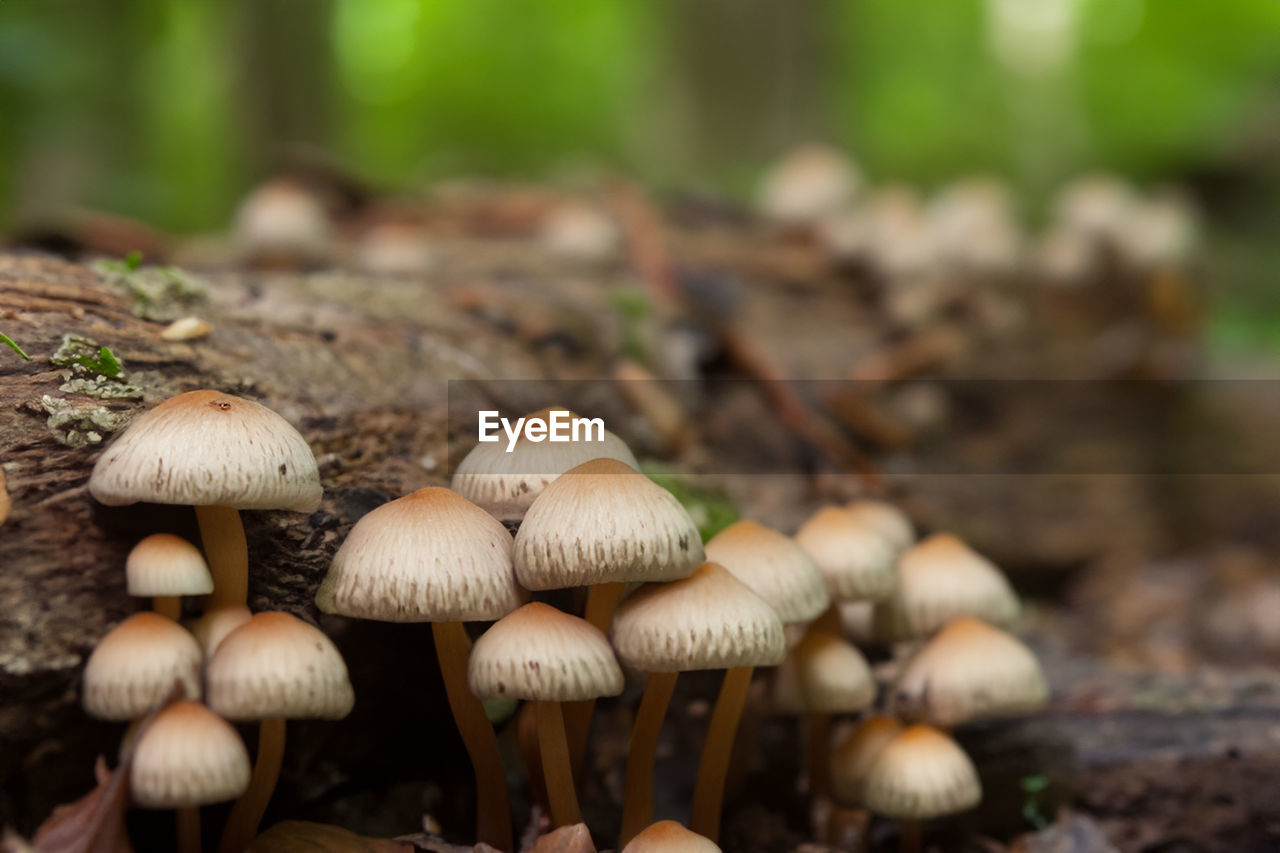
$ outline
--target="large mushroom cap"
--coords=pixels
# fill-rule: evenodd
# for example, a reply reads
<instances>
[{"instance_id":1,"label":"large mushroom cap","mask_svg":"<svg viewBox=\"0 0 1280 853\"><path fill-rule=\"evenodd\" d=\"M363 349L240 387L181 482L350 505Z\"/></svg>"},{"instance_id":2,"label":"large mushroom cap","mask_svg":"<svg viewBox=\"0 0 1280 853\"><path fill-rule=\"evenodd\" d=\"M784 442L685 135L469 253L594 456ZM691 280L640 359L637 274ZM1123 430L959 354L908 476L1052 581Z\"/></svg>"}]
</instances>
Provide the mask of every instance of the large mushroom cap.
<instances>
[{"instance_id":1,"label":"large mushroom cap","mask_svg":"<svg viewBox=\"0 0 1280 853\"><path fill-rule=\"evenodd\" d=\"M839 739L831 758L831 788L835 799L842 804L853 807L864 806L864 786L868 772L882 749L903 730L903 725L891 717L872 715Z\"/></svg>"},{"instance_id":2,"label":"large mushroom cap","mask_svg":"<svg viewBox=\"0 0 1280 853\"><path fill-rule=\"evenodd\" d=\"M895 549L877 529L846 510L838 507L825 507L814 514L797 532L795 539L821 569L833 598L839 600L882 600L891 594L897 581L894 565Z\"/></svg>"},{"instance_id":3,"label":"large mushroom cap","mask_svg":"<svg viewBox=\"0 0 1280 853\"><path fill-rule=\"evenodd\" d=\"M213 579L201 551L185 539L169 534L160 533L146 537L131 550L126 562L127 589L131 596L150 597L202 595L213 592Z\"/></svg>"},{"instance_id":4,"label":"large mushroom cap","mask_svg":"<svg viewBox=\"0 0 1280 853\"><path fill-rule=\"evenodd\" d=\"M664 581L688 576L704 559L703 547L696 525L673 495L633 468L614 459L595 459L569 470L548 485L530 507L514 540L514 562L519 582L529 589L540 590L625 581Z\"/></svg>"},{"instance_id":5,"label":"large mushroom cap","mask_svg":"<svg viewBox=\"0 0 1280 853\"><path fill-rule=\"evenodd\" d=\"M195 638L176 622L153 612L141 612L131 616L103 637L90 656L83 674L83 705L89 714L102 719L123 721L143 716L163 704L178 684L183 697L196 699L200 697L201 652Z\"/></svg>"},{"instance_id":6,"label":"large mushroom cap","mask_svg":"<svg viewBox=\"0 0 1280 853\"><path fill-rule=\"evenodd\" d=\"M624 442L610 431L604 429L601 441L589 440L597 434L592 430L579 434L579 440L566 442L532 441L523 430L509 453L505 433L498 442L479 443L460 461L450 485L460 494L503 521L521 521L532 503L549 483L568 470L597 458L615 459L633 468L639 468L636 459ZM570 423L581 416L560 407L550 407L526 415L526 420L539 419L547 421L555 414Z\"/></svg>"},{"instance_id":7,"label":"large mushroom cap","mask_svg":"<svg viewBox=\"0 0 1280 853\"><path fill-rule=\"evenodd\" d=\"M981 799L981 785L972 762L952 739L933 728L917 725L905 729L880 750L865 778L864 799L866 807L876 813L900 820L922 820L967 810L977 805Z\"/></svg>"},{"instance_id":8,"label":"large mushroom cap","mask_svg":"<svg viewBox=\"0 0 1280 853\"><path fill-rule=\"evenodd\" d=\"M911 546L916 538L915 529L910 520L902 510L888 502L864 499L853 501L844 508L856 522L866 525L882 535L896 551L901 551Z\"/></svg>"},{"instance_id":9,"label":"large mushroom cap","mask_svg":"<svg viewBox=\"0 0 1280 853\"><path fill-rule=\"evenodd\" d=\"M901 715L949 728L973 719L1029 711L1043 706L1048 699L1048 684L1039 663L1032 652L1014 636L971 617L961 617L952 621L905 663L898 675L891 691L893 709Z\"/></svg>"},{"instance_id":10,"label":"large mushroom cap","mask_svg":"<svg viewBox=\"0 0 1280 853\"><path fill-rule=\"evenodd\" d=\"M500 618L518 607L525 597L512 568L512 538L500 522L450 489L430 486L383 505L361 518L339 549L316 598L319 609L352 617L392 622L449 621L480 621Z\"/></svg>"},{"instance_id":11,"label":"large mushroom cap","mask_svg":"<svg viewBox=\"0 0 1280 853\"><path fill-rule=\"evenodd\" d=\"M469 682L472 692L482 698L509 698L552 701L576 701L616 695L621 692L624 682L621 670L604 634L586 621L539 602L530 602L500 620L475 642L469 661Z\"/></svg>"},{"instance_id":12,"label":"large mushroom cap","mask_svg":"<svg viewBox=\"0 0 1280 853\"><path fill-rule=\"evenodd\" d=\"M884 639L897 641L926 637L957 616L971 615L999 625L1011 625L1016 619L1020 609L1017 598L1004 576L991 562L975 552L953 535L940 533L926 538L903 553L898 562L899 583L890 598L877 604L875 615L876 633Z\"/></svg>"},{"instance_id":13,"label":"large mushroom cap","mask_svg":"<svg viewBox=\"0 0 1280 853\"><path fill-rule=\"evenodd\" d=\"M623 849L621 853L720 853L721 849L715 842L686 828L673 820L663 820L652 824L633 838Z\"/></svg>"},{"instance_id":14,"label":"large mushroom cap","mask_svg":"<svg viewBox=\"0 0 1280 853\"><path fill-rule=\"evenodd\" d=\"M876 695L876 685L869 667L860 652L844 639L821 631L810 631L790 652L775 674L774 687L774 703L779 710L791 713L852 713L870 706Z\"/></svg>"},{"instance_id":15,"label":"large mushroom cap","mask_svg":"<svg viewBox=\"0 0 1280 853\"><path fill-rule=\"evenodd\" d=\"M249 758L243 743L233 727L219 716L198 703L186 701L176 703L164 709L149 725L135 746L129 784L134 801L140 806L148 808L176 808L201 805L234 799L245 792L251 777Z\"/></svg>"},{"instance_id":16,"label":"large mushroom cap","mask_svg":"<svg viewBox=\"0 0 1280 853\"><path fill-rule=\"evenodd\" d=\"M258 613L225 636L208 662L206 677L209 706L221 714L235 720L286 718L338 719L347 716L355 702L345 663L336 647L323 632L298 618L283 612Z\"/></svg>"},{"instance_id":17,"label":"large mushroom cap","mask_svg":"<svg viewBox=\"0 0 1280 853\"><path fill-rule=\"evenodd\" d=\"M646 586L621 603L614 616L612 637L620 659L630 667L652 672L673 672L753 666L776 666L785 656L785 636L780 618L768 604L717 563L704 563L690 577L668 583Z\"/></svg>"},{"instance_id":18,"label":"large mushroom cap","mask_svg":"<svg viewBox=\"0 0 1280 853\"><path fill-rule=\"evenodd\" d=\"M785 624L809 622L827 608L830 600L822 573L806 552L789 537L756 522L743 519L719 531L706 545L706 558L725 567L739 580L773 607Z\"/></svg>"},{"instance_id":19,"label":"large mushroom cap","mask_svg":"<svg viewBox=\"0 0 1280 853\"><path fill-rule=\"evenodd\" d=\"M133 421L123 434L106 449L95 465L89 485L92 496L106 505L124 505L140 502L202 506L227 506L242 509L285 509L311 513L319 506L322 492L315 458L303 437L282 417L259 403L212 390L189 391L165 401Z\"/></svg>"}]
</instances>

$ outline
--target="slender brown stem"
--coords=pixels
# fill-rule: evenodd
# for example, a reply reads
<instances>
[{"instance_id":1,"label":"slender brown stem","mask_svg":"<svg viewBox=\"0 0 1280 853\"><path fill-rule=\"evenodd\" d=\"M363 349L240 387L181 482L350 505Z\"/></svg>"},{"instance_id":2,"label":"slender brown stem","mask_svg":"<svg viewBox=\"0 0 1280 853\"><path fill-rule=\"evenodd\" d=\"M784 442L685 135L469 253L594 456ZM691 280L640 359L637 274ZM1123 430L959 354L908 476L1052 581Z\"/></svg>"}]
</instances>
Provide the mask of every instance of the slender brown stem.
<instances>
[{"instance_id":1,"label":"slender brown stem","mask_svg":"<svg viewBox=\"0 0 1280 853\"><path fill-rule=\"evenodd\" d=\"M900 824L900 853L921 853L923 846L921 824L914 820L902 820Z\"/></svg>"},{"instance_id":2,"label":"slender brown stem","mask_svg":"<svg viewBox=\"0 0 1280 853\"><path fill-rule=\"evenodd\" d=\"M831 718L829 714L821 713L811 713L808 718L808 750L809 794L812 801L828 797L830 790L829 775L829 747Z\"/></svg>"},{"instance_id":3,"label":"slender brown stem","mask_svg":"<svg viewBox=\"0 0 1280 853\"><path fill-rule=\"evenodd\" d=\"M828 608L821 613L808 627L805 634L818 633L824 633L839 637L843 637L843 628L839 612L839 604L833 601Z\"/></svg>"},{"instance_id":4,"label":"slender brown stem","mask_svg":"<svg viewBox=\"0 0 1280 853\"><path fill-rule=\"evenodd\" d=\"M284 753L286 721L282 719L265 719L260 722L257 755L249 785L246 791L232 807L219 847L219 853L240 853L247 848L257 834L258 828L270 800L278 779Z\"/></svg>"},{"instance_id":5,"label":"slender brown stem","mask_svg":"<svg viewBox=\"0 0 1280 853\"><path fill-rule=\"evenodd\" d=\"M517 726L518 739L522 757L525 767L531 802L540 808L543 814L549 814L549 802L543 772L538 741L536 717L533 704L525 701L521 707L518 715Z\"/></svg>"},{"instance_id":6,"label":"slender brown stem","mask_svg":"<svg viewBox=\"0 0 1280 853\"><path fill-rule=\"evenodd\" d=\"M153 611L159 615L164 616L175 621L181 620L181 597L177 596L157 596L153 598Z\"/></svg>"},{"instance_id":7,"label":"slender brown stem","mask_svg":"<svg viewBox=\"0 0 1280 853\"><path fill-rule=\"evenodd\" d=\"M177 844L179 853L201 853L201 834L200 811L198 806L180 807L176 811Z\"/></svg>"},{"instance_id":8,"label":"slender brown stem","mask_svg":"<svg viewBox=\"0 0 1280 853\"><path fill-rule=\"evenodd\" d=\"M581 822L581 818L576 791L569 762L569 756L563 716L559 702L535 701L535 706L540 748L546 786L550 802L552 822L556 827L571 825Z\"/></svg>"},{"instance_id":9,"label":"slender brown stem","mask_svg":"<svg viewBox=\"0 0 1280 853\"><path fill-rule=\"evenodd\" d=\"M576 779L582 779L593 714L596 699L564 703L563 711L569 743L571 765ZM626 585L620 582L595 585L589 588L584 613L585 620L607 635L609 631L614 612L625 591Z\"/></svg>"},{"instance_id":10,"label":"slender brown stem","mask_svg":"<svg viewBox=\"0 0 1280 853\"><path fill-rule=\"evenodd\" d=\"M736 667L727 670L710 722L696 780L691 811L690 830L714 841L718 841L725 780L735 734L751 681L753 667Z\"/></svg>"},{"instance_id":11,"label":"slender brown stem","mask_svg":"<svg viewBox=\"0 0 1280 853\"><path fill-rule=\"evenodd\" d=\"M198 506L195 509L206 557L214 583L214 588L209 601L209 610L235 605L245 605L247 601L248 579L248 561L247 542L238 510L232 507Z\"/></svg>"},{"instance_id":12,"label":"slender brown stem","mask_svg":"<svg viewBox=\"0 0 1280 853\"><path fill-rule=\"evenodd\" d=\"M624 807L618 849L624 848L635 836L652 822L654 761L662 725L678 676L676 672L654 672L649 675L633 727L628 753Z\"/></svg>"},{"instance_id":13,"label":"slender brown stem","mask_svg":"<svg viewBox=\"0 0 1280 853\"><path fill-rule=\"evenodd\" d=\"M513 849L511 821L504 767L495 732L484 711L482 703L471 693L467 679L467 669L471 643L461 622L432 622L433 636L449 703L458 729L472 763L477 785L477 839L505 852Z\"/></svg>"}]
</instances>

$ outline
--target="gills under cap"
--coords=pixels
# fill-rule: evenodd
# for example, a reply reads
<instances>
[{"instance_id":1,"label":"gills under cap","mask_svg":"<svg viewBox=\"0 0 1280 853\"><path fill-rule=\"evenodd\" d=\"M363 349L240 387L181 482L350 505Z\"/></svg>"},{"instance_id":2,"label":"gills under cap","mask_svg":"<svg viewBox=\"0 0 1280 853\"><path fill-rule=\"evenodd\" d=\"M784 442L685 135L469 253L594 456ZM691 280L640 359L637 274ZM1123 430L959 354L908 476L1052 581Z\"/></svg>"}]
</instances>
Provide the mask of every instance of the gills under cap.
<instances>
[{"instance_id":1,"label":"gills under cap","mask_svg":"<svg viewBox=\"0 0 1280 853\"><path fill-rule=\"evenodd\" d=\"M838 740L830 761L830 776L832 792L836 801L846 806L856 807L864 805L866 778L880 751L904 729L903 725L895 719L887 716L874 715L867 718Z\"/></svg>"},{"instance_id":2,"label":"gills under cap","mask_svg":"<svg viewBox=\"0 0 1280 853\"><path fill-rule=\"evenodd\" d=\"M624 684L622 672L604 634L586 621L539 602L530 602L499 620L475 642L469 661L469 686L479 698L506 698L549 701L576 701L620 694Z\"/></svg>"},{"instance_id":3,"label":"gills under cap","mask_svg":"<svg viewBox=\"0 0 1280 853\"><path fill-rule=\"evenodd\" d=\"M137 418L99 457L89 482L90 493L105 505L125 505L140 502L202 506L226 506L241 509L286 509L311 513L319 506L322 492L315 458L303 437L278 414L256 402L212 390L198 390L172 397Z\"/></svg>"},{"instance_id":4,"label":"gills under cap","mask_svg":"<svg viewBox=\"0 0 1280 853\"><path fill-rule=\"evenodd\" d=\"M169 698L178 684L182 697L196 699L200 697L201 652L195 638L175 621L152 612L140 612L128 618L102 638L90 656L83 674L83 706L90 715L103 719L122 721L140 717L160 706Z\"/></svg>"},{"instance_id":5,"label":"gills under cap","mask_svg":"<svg viewBox=\"0 0 1280 853\"><path fill-rule=\"evenodd\" d=\"M620 853L720 853L721 849L715 842L686 828L673 820L663 820L652 824L633 838Z\"/></svg>"},{"instance_id":6,"label":"gills under cap","mask_svg":"<svg viewBox=\"0 0 1280 853\"><path fill-rule=\"evenodd\" d=\"M837 600L882 600L890 595L897 583L893 548L883 536L871 526L859 521L845 509L829 506L818 511L797 532L795 539L821 569L832 597Z\"/></svg>"},{"instance_id":7,"label":"gills under cap","mask_svg":"<svg viewBox=\"0 0 1280 853\"><path fill-rule=\"evenodd\" d=\"M648 585L624 600L614 614L612 638L620 659L629 666L649 672L674 672L754 666L771 666L780 663L785 655L785 637L781 621L773 608L717 563L704 563L690 577L668 583Z\"/></svg>"},{"instance_id":8,"label":"gills under cap","mask_svg":"<svg viewBox=\"0 0 1280 853\"><path fill-rule=\"evenodd\" d=\"M510 453L505 435L497 442L478 443L460 462L451 482L453 489L499 519L505 521L520 521L543 489L561 474L588 461L599 458L614 459L638 469L638 463L627 445L611 431L604 430L601 441L580 440L567 442L531 441L522 430ZM553 411L564 412L567 418L578 419L578 415L561 407L549 407L525 416L526 420L549 420Z\"/></svg>"},{"instance_id":9,"label":"gills under cap","mask_svg":"<svg viewBox=\"0 0 1280 853\"><path fill-rule=\"evenodd\" d=\"M345 663L331 640L321 630L285 612L263 612L255 615L224 638L208 662L206 674L208 705L221 715L234 720L254 720L280 718L340 719L349 713L354 703L354 696Z\"/></svg>"},{"instance_id":10,"label":"gills under cap","mask_svg":"<svg viewBox=\"0 0 1280 853\"><path fill-rule=\"evenodd\" d=\"M512 538L499 521L453 491L430 486L380 506L360 519L342 544L315 599L321 611L387 622L478 621L497 619L517 608L527 596L517 582L511 563Z\"/></svg>"},{"instance_id":11,"label":"gills under cap","mask_svg":"<svg viewBox=\"0 0 1280 853\"><path fill-rule=\"evenodd\" d=\"M133 596L149 597L204 595L213 592L213 579L201 551L185 539L169 534L160 533L148 536L135 545L127 557L126 572L128 593Z\"/></svg>"},{"instance_id":12,"label":"gills under cap","mask_svg":"<svg viewBox=\"0 0 1280 853\"><path fill-rule=\"evenodd\" d=\"M830 600L822 572L804 550L791 538L756 522L744 519L733 523L716 534L706 545L706 558L725 567L739 580L773 607L785 624L809 622L828 607Z\"/></svg>"},{"instance_id":13,"label":"gills under cap","mask_svg":"<svg viewBox=\"0 0 1280 853\"><path fill-rule=\"evenodd\" d=\"M145 730L134 748L129 784L132 796L137 805L148 808L181 808L225 801L237 798L247 789L251 774L249 758L243 742L233 727L219 716L198 703L188 701L173 704L161 711Z\"/></svg>"},{"instance_id":14,"label":"gills under cap","mask_svg":"<svg viewBox=\"0 0 1280 853\"><path fill-rule=\"evenodd\" d=\"M980 803L982 792L977 773L971 761L953 740L937 730L927 726L917 725L905 729L880 750L867 774L864 784L864 803L872 812L900 820L922 820L968 810Z\"/></svg>"},{"instance_id":15,"label":"gills under cap","mask_svg":"<svg viewBox=\"0 0 1280 853\"><path fill-rule=\"evenodd\" d=\"M625 581L666 581L688 576L705 558L697 526L673 495L630 466L614 459L595 459L567 471L546 487L530 507L514 540L514 560L518 581L529 589L540 590Z\"/></svg>"}]
</instances>

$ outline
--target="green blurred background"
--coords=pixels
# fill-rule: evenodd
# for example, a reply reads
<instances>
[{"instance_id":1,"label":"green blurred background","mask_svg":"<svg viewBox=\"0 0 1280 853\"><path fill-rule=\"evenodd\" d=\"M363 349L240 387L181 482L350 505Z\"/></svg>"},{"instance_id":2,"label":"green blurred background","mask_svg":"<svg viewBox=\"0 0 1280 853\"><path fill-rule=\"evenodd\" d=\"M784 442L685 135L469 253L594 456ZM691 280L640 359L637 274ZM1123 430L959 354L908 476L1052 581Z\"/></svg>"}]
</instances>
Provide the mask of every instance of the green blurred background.
<instances>
[{"instance_id":1,"label":"green blurred background","mask_svg":"<svg viewBox=\"0 0 1280 853\"><path fill-rule=\"evenodd\" d=\"M746 196L764 164L792 143L821 138L847 147L874 181L910 181L927 189L969 172L997 173L1015 182L1033 220L1056 185L1082 170L1112 169L1143 183L1174 182L1189 186L1210 217L1216 274L1232 280L1232 296L1216 310L1212 333L1224 346L1269 346L1280 297L1269 283L1280 266L1280 204L1280 2L1266 0L438 0L0 0L0 222L12 226L74 203L119 212L180 233L222 227L241 195L289 151L320 152L374 184L400 190L451 175L489 175L543 180L616 169L637 175L655 186Z\"/></svg>"}]
</instances>

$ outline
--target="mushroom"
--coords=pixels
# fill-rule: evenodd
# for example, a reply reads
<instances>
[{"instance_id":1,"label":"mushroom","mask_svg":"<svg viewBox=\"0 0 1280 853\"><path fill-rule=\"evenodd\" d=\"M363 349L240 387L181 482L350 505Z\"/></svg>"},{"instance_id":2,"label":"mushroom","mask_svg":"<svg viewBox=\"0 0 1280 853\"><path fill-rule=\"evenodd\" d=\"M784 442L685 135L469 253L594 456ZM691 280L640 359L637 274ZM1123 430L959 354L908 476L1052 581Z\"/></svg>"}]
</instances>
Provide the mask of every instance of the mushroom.
<instances>
[{"instance_id":1,"label":"mushroom","mask_svg":"<svg viewBox=\"0 0 1280 853\"><path fill-rule=\"evenodd\" d=\"M212 592L214 584L208 567L199 549L181 537L161 533L146 537L132 549L126 560L127 589L130 595L140 597L152 597L154 611L175 621L181 616L181 597L187 595L204 595Z\"/></svg>"},{"instance_id":2,"label":"mushroom","mask_svg":"<svg viewBox=\"0 0 1280 853\"><path fill-rule=\"evenodd\" d=\"M206 662L211 658L221 641L232 631L250 620L252 615L248 608L242 605L226 607L208 612L190 624L190 630L202 648Z\"/></svg>"},{"instance_id":3,"label":"mushroom","mask_svg":"<svg viewBox=\"0 0 1280 853\"><path fill-rule=\"evenodd\" d=\"M90 493L100 502L113 507L141 502L194 505L214 586L209 609L246 604L248 580L247 546L238 509L286 509L310 513L319 507L322 491L314 456L302 436L279 415L258 403L212 390L198 390L172 397L136 419L99 457L89 482Z\"/></svg>"},{"instance_id":4,"label":"mushroom","mask_svg":"<svg viewBox=\"0 0 1280 853\"><path fill-rule=\"evenodd\" d=\"M144 808L177 810L178 848L181 853L199 853L201 846L199 806L237 798L246 790L250 781L250 766L247 751L234 727L198 702L179 701L163 709L145 729L134 748L129 784L134 803Z\"/></svg>"},{"instance_id":5,"label":"mushroom","mask_svg":"<svg viewBox=\"0 0 1280 853\"><path fill-rule=\"evenodd\" d=\"M791 149L767 172L760 188L757 204L760 214L770 223L787 228L813 226L825 218L845 210L852 203L862 180L853 164L844 152L826 145L806 144Z\"/></svg>"},{"instance_id":6,"label":"mushroom","mask_svg":"<svg viewBox=\"0 0 1280 853\"><path fill-rule=\"evenodd\" d=\"M676 821L664 820L652 824L634 836L628 844L622 849L621 853L720 853L721 848L713 841L687 829Z\"/></svg>"},{"instance_id":7,"label":"mushroom","mask_svg":"<svg viewBox=\"0 0 1280 853\"><path fill-rule=\"evenodd\" d=\"M1020 607L1016 596L1004 576L991 562L975 552L954 535L939 532L917 543L902 554L898 562L899 583L887 599L877 603L874 617L876 634L888 641L913 640L928 636L955 617L969 614L999 625L1009 625L1016 620Z\"/></svg>"},{"instance_id":8,"label":"mushroom","mask_svg":"<svg viewBox=\"0 0 1280 853\"><path fill-rule=\"evenodd\" d=\"M860 838L859 850L868 850L867 835L870 825L870 817L865 808L865 784L868 772L881 750L903 730L903 725L891 716L873 715L864 720L839 739L829 759L829 769L832 795L839 808L832 812L827 838L838 847L842 838L833 826L852 810Z\"/></svg>"},{"instance_id":9,"label":"mushroom","mask_svg":"<svg viewBox=\"0 0 1280 853\"><path fill-rule=\"evenodd\" d=\"M898 553L911 546L916 540L916 533L911 521L902 510L890 503L883 501L860 499L847 504L844 508L854 520L880 533Z\"/></svg>"},{"instance_id":10,"label":"mushroom","mask_svg":"<svg viewBox=\"0 0 1280 853\"><path fill-rule=\"evenodd\" d=\"M540 602L530 602L500 619L476 641L468 667L468 679L471 691L480 698L524 699L534 702L541 759L554 824L560 827L581 822L560 702L619 695L624 685L623 674L604 634L589 623Z\"/></svg>"},{"instance_id":11,"label":"mushroom","mask_svg":"<svg viewBox=\"0 0 1280 853\"><path fill-rule=\"evenodd\" d=\"M523 430L509 453L506 442L479 442L459 463L450 484L454 490L504 522L520 523L533 502L547 485L569 469L596 458L612 458L635 468L639 467L635 457L625 443L613 433L605 430L601 441L537 442L530 440ZM580 418L577 414L561 407L549 407L526 415L524 421L548 420L553 411L563 412L569 420Z\"/></svg>"},{"instance_id":12,"label":"mushroom","mask_svg":"<svg viewBox=\"0 0 1280 853\"><path fill-rule=\"evenodd\" d=\"M864 801L870 811L899 820L901 827L901 848L904 853L917 853L921 848L920 821L971 809L981 801L981 785L972 762L951 738L931 727L916 725L905 729L880 749L866 774L863 785Z\"/></svg>"},{"instance_id":13,"label":"mushroom","mask_svg":"<svg viewBox=\"0 0 1280 853\"><path fill-rule=\"evenodd\" d=\"M140 612L126 619L101 639L88 659L83 676L83 706L88 713L98 718L115 721L134 720L162 706L170 697L177 684L182 698L200 699L201 652L196 640L178 622L153 612Z\"/></svg>"},{"instance_id":14,"label":"mushroom","mask_svg":"<svg viewBox=\"0 0 1280 853\"><path fill-rule=\"evenodd\" d=\"M902 666L890 691L890 706L893 712L909 719L918 719L943 728L949 728L974 719L1028 711L1042 707L1048 699L1048 685L1043 671L1033 653L1014 636L972 617L959 617L949 623Z\"/></svg>"},{"instance_id":15,"label":"mushroom","mask_svg":"<svg viewBox=\"0 0 1280 853\"><path fill-rule=\"evenodd\" d=\"M253 839L274 789L283 759L286 719L342 719L354 705L354 695L343 658L327 635L297 617L283 612L261 612L225 636L209 660L206 673L208 705L231 720L260 720L258 751L249 788L232 808L220 847L221 853L239 853Z\"/></svg>"},{"instance_id":16,"label":"mushroom","mask_svg":"<svg viewBox=\"0 0 1280 853\"><path fill-rule=\"evenodd\" d=\"M894 567L894 548L878 529L844 508L829 506L820 510L804 523L796 534L795 539L822 571L833 600L883 600L891 594L898 581Z\"/></svg>"},{"instance_id":17,"label":"mushroom","mask_svg":"<svg viewBox=\"0 0 1280 853\"><path fill-rule=\"evenodd\" d=\"M504 771L496 736L479 700L467 688L467 659L472 647L463 622L497 620L519 606L526 596L518 584L512 566L512 537L495 517L448 489L430 486L378 507L358 521L336 554L332 565L316 596L317 606L324 612L388 622L430 622L450 707L474 768L477 783L478 839L502 850L512 849L511 821Z\"/></svg>"},{"instance_id":18,"label":"mushroom","mask_svg":"<svg viewBox=\"0 0 1280 853\"><path fill-rule=\"evenodd\" d=\"M613 640L620 659L627 665L650 673L632 734L627 773L627 799L624 806L623 845L628 831L635 833L651 820L652 764L661 725L679 671L727 669L708 729L694 791L690 828L715 842L718 837L724 783L735 735L754 667L779 664L786 653L783 625L774 609L720 565L705 562L690 577L663 584L647 585L622 603L613 622Z\"/></svg>"}]
</instances>

